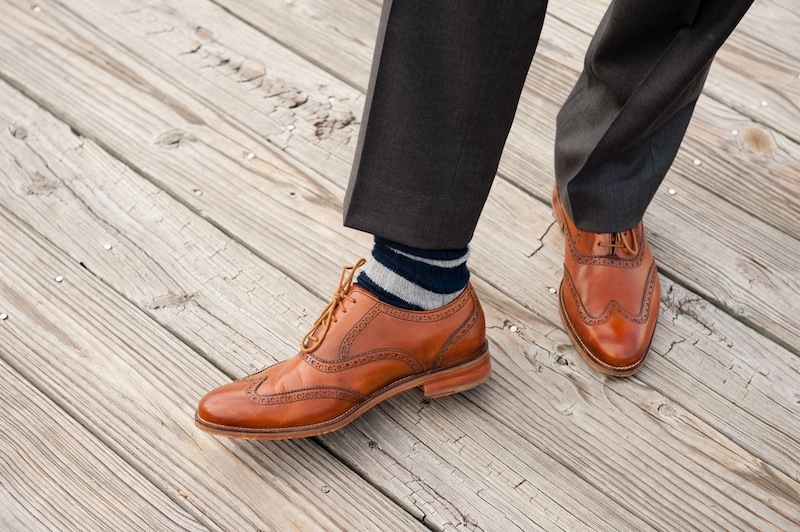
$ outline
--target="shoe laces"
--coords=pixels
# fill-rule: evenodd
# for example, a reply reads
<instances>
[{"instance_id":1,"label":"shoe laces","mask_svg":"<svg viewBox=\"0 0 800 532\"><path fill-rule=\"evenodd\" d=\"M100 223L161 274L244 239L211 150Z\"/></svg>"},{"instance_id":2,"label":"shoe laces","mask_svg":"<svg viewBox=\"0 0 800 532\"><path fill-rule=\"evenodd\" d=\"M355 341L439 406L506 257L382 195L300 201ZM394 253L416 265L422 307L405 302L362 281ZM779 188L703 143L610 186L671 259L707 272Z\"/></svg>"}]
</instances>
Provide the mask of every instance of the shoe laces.
<instances>
[{"instance_id":1,"label":"shoe laces","mask_svg":"<svg viewBox=\"0 0 800 532\"><path fill-rule=\"evenodd\" d=\"M604 247L619 249L624 249L632 255L637 255L639 251L639 244L636 235L635 228L628 231L612 233L611 243L598 242L598 245ZM630 243L626 235L626 234L630 234Z\"/></svg>"},{"instance_id":2,"label":"shoe laces","mask_svg":"<svg viewBox=\"0 0 800 532\"><path fill-rule=\"evenodd\" d=\"M339 279L338 287L334 292L332 300L321 313L309 331L304 337L301 342L301 352L305 354L309 353L317 349L323 341L333 323L337 322L336 313L337 309L341 308L342 313L346 313L346 302L354 303L355 299L349 295L349 291L353 283L356 270L366 263L366 259L362 258L353 265L343 267Z\"/></svg>"}]
</instances>

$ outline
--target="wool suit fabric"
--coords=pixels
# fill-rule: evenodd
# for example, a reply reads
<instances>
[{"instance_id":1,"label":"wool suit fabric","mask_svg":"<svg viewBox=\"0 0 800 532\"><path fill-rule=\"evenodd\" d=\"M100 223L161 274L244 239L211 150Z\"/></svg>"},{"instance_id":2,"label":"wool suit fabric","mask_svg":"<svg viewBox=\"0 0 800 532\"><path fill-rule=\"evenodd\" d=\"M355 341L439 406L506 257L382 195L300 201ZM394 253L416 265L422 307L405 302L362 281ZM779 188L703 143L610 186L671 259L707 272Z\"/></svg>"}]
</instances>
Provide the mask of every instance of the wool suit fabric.
<instances>
[{"instance_id":1,"label":"wool suit fabric","mask_svg":"<svg viewBox=\"0 0 800 532\"><path fill-rule=\"evenodd\" d=\"M388 0L384 3L358 145L344 204L344 225L405 245L426 249L456 249L468 245L489 192L541 32L547 1L514 0L495 2L475 0ZM555 181L567 212L580 229L599 233L624 231L638 224L676 155L714 56L750 6L753 0L613 0L589 45L583 70L556 120Z\"/></svg>"}]
</instances>

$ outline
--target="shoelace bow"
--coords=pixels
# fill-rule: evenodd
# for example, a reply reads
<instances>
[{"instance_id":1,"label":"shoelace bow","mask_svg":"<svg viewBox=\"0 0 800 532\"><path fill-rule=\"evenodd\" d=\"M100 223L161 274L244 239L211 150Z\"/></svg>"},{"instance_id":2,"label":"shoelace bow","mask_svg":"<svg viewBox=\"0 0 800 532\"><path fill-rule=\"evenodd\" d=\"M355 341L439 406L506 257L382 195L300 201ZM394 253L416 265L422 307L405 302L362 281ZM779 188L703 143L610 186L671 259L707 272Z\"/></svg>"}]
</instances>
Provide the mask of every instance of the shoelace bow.
<instances>
[{"instance_id":1,"label":"shoelace bow","mask_svg":"<svg viewBox=\"0 0 800 532\"><path fill-rule=\"evenodd\" d=\"M637 255L639 251L639 244L636 236L635 229L631 229L631 230L623 232L612 233L612 243L605 243L601 242L597 245L610 248L622 248L632 255ZM625 236L626 233L630 233L632 242L630 244Z\"/></svg>"},{"instance_id":2,"label":"shoelace bow","mask_svg":"<svg viewBox=\"0 0 800 532\"><path fill-rule=\"evenodd\" d=\"M309 331L301 341L301 353L310 353L319 347L326 336L332 324L337 321L335 314L337 309L341 307L343 313L346 313L345 301L355 302L355 299L348 295L348 293L353 283L356 270L366 263L365 259L361 258L357 263L351 266L346 266L342 268L338 288L334 291L333 298L327 306L321 313Z\"/></svg>"}]
</instances>

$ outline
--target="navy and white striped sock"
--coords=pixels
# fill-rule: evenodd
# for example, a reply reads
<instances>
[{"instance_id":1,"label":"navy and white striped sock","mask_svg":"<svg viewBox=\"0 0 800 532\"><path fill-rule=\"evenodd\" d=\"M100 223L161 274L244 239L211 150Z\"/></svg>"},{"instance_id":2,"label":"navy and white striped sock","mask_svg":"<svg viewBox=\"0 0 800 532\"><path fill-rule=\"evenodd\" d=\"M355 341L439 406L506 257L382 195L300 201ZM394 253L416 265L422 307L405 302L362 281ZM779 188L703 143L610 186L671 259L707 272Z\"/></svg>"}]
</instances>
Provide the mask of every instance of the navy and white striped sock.
<instances>
[{"instance_id":1,"label":"navy and white striped sock","mask_svg":"<svg viewBox=\"0 0 800 532\"><path fill-rule=\"evenodd\" d=\"M391 305L410 310L430 310L444 306L458 297L467 286L470 274L466 264L469 254L468 247L455 250L427 250L406 246L384 239L376 237L372 253L372 259L358 277L356 282L374 294L382 301Z\"/></svg>"}]
</instances>

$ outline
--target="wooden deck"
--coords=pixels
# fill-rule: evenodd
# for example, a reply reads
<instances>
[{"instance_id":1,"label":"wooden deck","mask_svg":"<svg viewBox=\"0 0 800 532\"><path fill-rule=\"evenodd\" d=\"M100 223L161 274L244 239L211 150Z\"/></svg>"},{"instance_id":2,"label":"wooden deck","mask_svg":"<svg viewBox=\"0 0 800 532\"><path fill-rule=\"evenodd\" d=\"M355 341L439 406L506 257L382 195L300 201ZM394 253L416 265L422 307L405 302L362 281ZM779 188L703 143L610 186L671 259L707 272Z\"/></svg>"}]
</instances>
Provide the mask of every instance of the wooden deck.
<instances>
[{"instance_id":1,"label":"wooden deck","mask_svg":"<svg viewBox=\"0 0 800 532\"><path fill-rule=\"evenodd\" d=\"M759 0L719 54L678 158L645 220L662 274L661 316L648 364L635 378L607 378L590 369L574 351L561 327L553 289L559 282L564 247L549 206L555 113L576 78L592 31L606 0L554 0L493 191L473 243L472 270L486 309L495 373L487 385L430 403L416 390L389 401L340 432L308 440L264 443L221 440L194 429L195 403L206 390L289 356L332 292L339 268L368 253L371 237L341 228L341 203L355 146L380 6L366 0L114 0L4 0L0 5L0 462L0 530L613 530L800 530L800 31L796 0Z\"/></svg>"}]
</instances>

